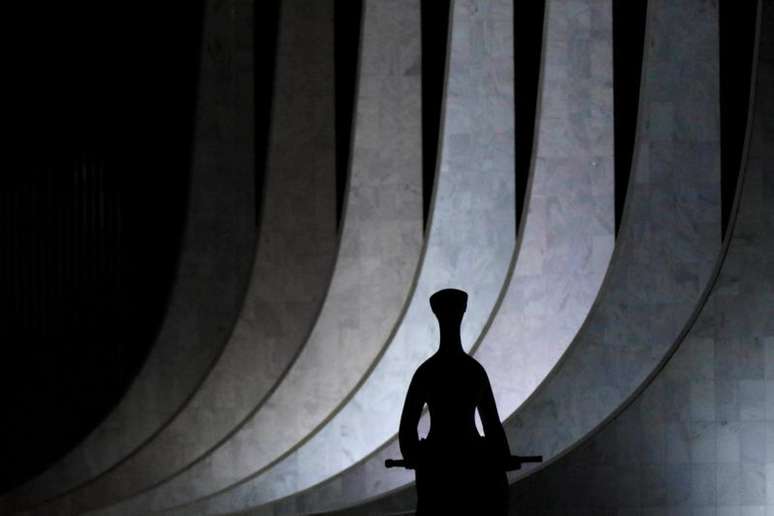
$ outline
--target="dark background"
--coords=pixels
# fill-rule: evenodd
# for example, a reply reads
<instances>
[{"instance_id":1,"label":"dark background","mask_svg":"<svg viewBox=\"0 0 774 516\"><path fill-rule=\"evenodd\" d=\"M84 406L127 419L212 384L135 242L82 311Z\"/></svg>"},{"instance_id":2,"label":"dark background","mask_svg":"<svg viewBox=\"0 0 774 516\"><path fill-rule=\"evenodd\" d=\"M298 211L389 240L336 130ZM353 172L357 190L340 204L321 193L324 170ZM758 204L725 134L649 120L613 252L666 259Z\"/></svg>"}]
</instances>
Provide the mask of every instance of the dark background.
<instances>
[{"instance_id":1,"label":"dark background","mask_svg":"<svg viewBox=\"0 0 774 516\"><path fill-rule=\"evenodd\" d=\"M0 402L4 412L0 450L0 492L35 474L78 442L107 414L134 377L161 325L178 257L186 207L192 151L193 121L203 2L195 0L182 4L154 3L152 12L143 3L109 2L19 3L3 17L13 28L14 49L5 63L5 84L11 88L3 118L7 147L0 191L0 340L4 354L0 363Z\"/></svg>"}]
</instances>

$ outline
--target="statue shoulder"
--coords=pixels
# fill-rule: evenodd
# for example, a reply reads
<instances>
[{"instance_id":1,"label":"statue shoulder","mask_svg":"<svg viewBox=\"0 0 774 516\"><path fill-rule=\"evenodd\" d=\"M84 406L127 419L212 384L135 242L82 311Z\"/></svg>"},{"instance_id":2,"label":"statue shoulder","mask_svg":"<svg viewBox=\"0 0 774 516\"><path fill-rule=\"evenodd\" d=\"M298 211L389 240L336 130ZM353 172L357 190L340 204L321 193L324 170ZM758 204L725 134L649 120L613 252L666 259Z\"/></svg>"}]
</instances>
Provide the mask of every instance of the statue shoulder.
<instances>
[{"instance_id":1,"label":"statue shoulder","mask_svg":"<svg viewBox=\"0 0 774 516\"><path fill-rule=\"evenodd\" d=\"M427 376L432 374L433 367L433 363L431 361L432 357L419 364L413 375L412 382L416 383L423 382Z\"/></svg>"},{"instance_id":2,"label":"statue shoulder","mask_svg":"<svg viewBox=\"0 0 774 516\"><path fill-rule=\"evenodd\" d=\"M466 355L468 359L468 363L470 364L471 369L473 369L476 373L486 377L486 373L485 369L474 357L470 355Z\"/></svg>"}]
</instances>

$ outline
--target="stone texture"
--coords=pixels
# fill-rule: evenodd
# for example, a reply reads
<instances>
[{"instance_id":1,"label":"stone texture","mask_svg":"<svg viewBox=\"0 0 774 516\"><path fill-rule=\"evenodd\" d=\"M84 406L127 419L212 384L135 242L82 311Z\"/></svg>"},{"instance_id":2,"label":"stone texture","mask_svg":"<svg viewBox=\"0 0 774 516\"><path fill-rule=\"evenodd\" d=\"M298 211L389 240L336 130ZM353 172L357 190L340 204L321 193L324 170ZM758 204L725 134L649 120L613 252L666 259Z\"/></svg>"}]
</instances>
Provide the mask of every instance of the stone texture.
<instances>
[{"instance_id":1,"label":"stone texture","mask_svg":"<svg viewBox=\"0 0 774 516\"><path fill-rule=\"evenodd\" d=\"M381 351L403 309L415 275L422 245L420 88L419 63L419 4L394 2L377 2L378 11L370 5L371 21L364 26L353 155L339 248L333 275L324 302L302 349L284 376L260 406L227 439L196 464L144 494L94 514L140 514L181 504L219 491L268 466L316 428L356 386ZM297 10L298 15L308 15L311 6L318 10L325 4L330 21L334 2L285 1L284 8ZM254 375L277 374L275 363L248 360L242 367ZM279 238L296 238L299 229L286 227ZM244 383L228 383L236 389L244 389ZM296 35L310 43L308 32ZM306 159L306 154L295 151L299 159ZM281 343L273 351L283 354ZM288 256L276 255L277 260L287 260ZM297 190L306 196L307 186Z\"/></svg>"},{"instance_id":2,"label":"stone texture","mask_svg":"<svg viewBox=\"0 0 774 516\"><path fill-rule=\"evenodd\" d=\"M596 0L585 0L572 3L573 9L566 9L566 2L549 1L545 27L544 76L539 103L534 164L520 241L514 253L507 289L487 329L477 344L475 355L488 371L501 417L511 414L546 376L578 332L598 294L613 248L613 207L612 39L611 4ZM401 456L395 440L359 464L317 487L297 495L296 505L305 509L328 510L345 507L400 487L414 480L411 472L383 469L384 459ZM568 149L559 135L573 133L578 144ZM570 60L566 51L571 46L581 49ZM512 371L520 371L515 380Z\"/></svg>"},{"instance_id":3,"label":"stone texture","mask_svg":"<svg viewBox=\"0 0 774 516\"><path fill-rule=\"evenodd\" d=\"M669 1L653 0L649 1L644 63L644 82L641 87L639 130L631 179L619 238L602 294L560 365L505 425L514 454L541 454L548 462L589 433L633 394L660 362L686 327L709 282L720 252L720 207L717 8L699 0ZM643 435L643 458L664 456L664 421L654 420ZM664 405L662 397L653 397L648 414L657 413ZM695 399L695 410L701 414L704 401Z\"/></svg>"},{"instance_id":4,"label":"stone texture","mask_svg":"<svg viewBox=\"0 0 774 516\"><path fill-rule=\"evenodd\" d=\"M109 470L132 454L164 427L198 387L223 349L239 313L249 275L255 244L253 126L250 68L241 67L237 49L228 40L233 36L227 30L232 14L228 9L216 10L210 9L207 15L207 41L220 50L203 55L199 87L188 212L180 259L164 322L142 369L118 405L85 440L45 472L6 496L1 503L0 512L5 513L7 507L26 508L79 487Z\"/></svg>"},{"instance_id":5,"label":"stone texture","mask_svg":"<svg viewBox=\"0 0 774 516\"><path fill-rule=\"evenodd\" d=\"M628 399L665 357L688 324L710 281L720 250L720 214L717 31L716 5L696 0L674 1L650 0L647 27L644 83L641 90L639 131L633 170L619 239L600 296L576 338L557 367L505 424L513 454L542 454L547 461L557 458L589 433ZM593 493L589 486L598 483L607 487L594 498L597 503L592 511L564 505L562 514L619 514L611 493L628 493L647 510L662 503L682 504L695 489L701 496L710 496L710 485L716 489L715 480L706 471L697 485L681 480L689 469L682 464L667 463L667 451L696 458L696 465L712 464L717 427L708 420L707 397L699 394L698 383L692 397L690 384L674 390L676 397L667 399L668 385L644 399L640 419L628 424L629 431L611 437L630 444L620 449L629 462L643 467L615 470L606 465L591 471L580 466L569 468L561 479L546 479L545 488L535 494L534 505L544 510L547 504L560 504L572 494ZM376 514L387 505L411 510L412 487L341 513ZM585 456L591 462L607 460L613 452L599 445ZM686 413L679 407L689 407L693 401L695 421L682 419ZM531 468L526 468L518 476L526 476Z\"/></svg>"},{"instance_id":6,"label":"stone texture","mask_svg":"<svg viewBox=\"0 0 774 516\"><path fill-rule=\"evenodd\" d=\"M245 508L292 493L323 480L360 460L394 434L408 383L416 367L436 350L438 335L428 300L434 291L451 286L466 290L471 295L462 329L463 346L468 350L478 340L501 294L515 245L513 53L510 1L455 2L453 10L452 33L440 165L424 257L413 295L383 355L353 397L313 436L271 468L222 493L168 512L172 514L216 514ZM365 2L365 55L369 52L369 41L384 46L389 34L370 40L372 26L388 27L392 18L403 28L414 26L419 39L419 2L415 0L377 1ZM367 75L388 68L384 64L364 58L363 73ZM405 45L408 38L404 35L395 44Z\"/></svg>"},{"instance_id":7,"label":"stone texture","mask_svg":"<svg viewBox=\"0 0 774 516\"><path fill-rule=\"evenodd\" d=\"M700 314L672 357L634 401L588 441L552 466L513 486L514 497L521 502L520 514L567 514L568 509L596 512L597 506L591 501L616 488L615 482L606 480L590 483L584 492L569 492L563 503L547 503L548 485L564 483L571 469L581 468L589 474L600 468L611 468L617 474L625 469L641 475L647 467L681 472L665 478L665 491L679 491L684 484L691 485L685 496L648 499L623 497L608 504L615 510L641 514L656 512L661 514L774 515L774 411L770 411L774 398L771 388L774 357L770 347L774 334L771 315L774 304L774 206L771 201L774 190L774 122L774 1L762 1L761 28L751 123L750 145L737 190L738 212L728 236L727 252L717 278ZM631 461L636 442L621 438L646 429L647 422L658 418L698 430L685 432L689 442L696 442L697 453L652 458L648 463ZM675 412L665 409L672 405L675 392L690 389L705 408ZM666 435L667 449L680 449L681 433ZM594 461L595 451L607 447L609 456ZM660 408L649 404L648 399L662 398ZM619 435L618 441L610 441L609 435Z\"/></svg>"}]
</instances>

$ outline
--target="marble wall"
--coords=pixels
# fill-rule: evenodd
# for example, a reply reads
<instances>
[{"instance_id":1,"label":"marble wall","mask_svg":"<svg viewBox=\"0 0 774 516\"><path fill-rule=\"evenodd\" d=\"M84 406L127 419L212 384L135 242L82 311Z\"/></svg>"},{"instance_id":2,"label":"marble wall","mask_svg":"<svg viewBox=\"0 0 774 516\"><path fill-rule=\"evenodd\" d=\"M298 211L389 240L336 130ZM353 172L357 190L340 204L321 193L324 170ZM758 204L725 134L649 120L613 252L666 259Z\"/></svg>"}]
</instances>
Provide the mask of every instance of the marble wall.
<instances>
[{"instance_id":1,"label":"marble wall","mask_svg":"<svg viewBox=\"0 0 774 516\"><path fill-rule=\"evenodd\" d=\"M667 364L629 406L584 444L551 467L514 485L512 499L519 507L519 514L567 514L572 506L572 514L745 516L774 514L774 327L771 317L774 298L774 167L774 1L762 1L761 29L748 156L739 183L736 219L727 243L728 250L716 282L694 325Z\"/></svg>"},{"instance_id":2,"label":"marble wall","mask_svg":"<svg viewBox=\"0 0 774 516\"><path fill-rule=\"evenodd\" d=\"M614 211L612 90L612 23L610 2L585 0L568 3L564 0L549 0L545 17L543 73L537 112L534 163L518 245L514 252L506 290L489 324L472 351L488 372L501 417L511 414L529 395L554 366L578 332L598 294L613 249ZM384 470L384 458L401 456L395 439L390 444L349 470L310 490L277 504L277 511L289 513L340 508L387 492L413 481L413 473L400 470Z\"/></svg>"},{"instance_id":3,"label":"marble wall","mask_svg":"<svg viewBox=\"0 0 774 516\"><path fill-rule=\"evenodd\" d=\"M40 508L39 514L73 513L104 506L144 491L187 467L218 444L254 410L269 393L301 347L318 313L331 276L337 240L336 218L333 62L333 2L284 2L280 14L274 87L276 91L264 183L260 231L252 274L239 318L217 363L186 405L146 444L112 470L67 497ZM253 3L235 0L227 5L209 5L208 17L221 23L207 27L207 45L211 48L226 47L237 68L250 74L253 69ZM246 88L250 86L249 76L239 75ZM295 152L300 145L306 149L305 153Z\"/></svg>"},{"instance_id":4,"label":"marble wall","mask_svg":"<svg viewBox=\"0 0 774 516\"><path fill-rule=\"evenodd\" d=\"M551 374L505 424L513 454L542 454L547 461L555 460L596 427L627 400L659 364L685 330L713 277L712 272L720 253L720 204L717 44L717 10L711 3L689 0L678 2L650 1L636 154L619 239L600 295L573 343ZM351 513L377 513L386 507L410 509L413 498L412 490L403 490L366 505L353 508ZM512 481L529 473L530 468L512 476Z\"/></svg>"},{"instance_id":5,"label":"marble wall","mask_svg":"<svg viewBox=\"0 0 774 516\"><path fill-rule=\"evenodd\" d=\"M116 408L86 439L44 473L4 497L0 503L0 513L29 507L79 487L107 471L131 455L166 424L197 388L220 353L235 323L245 291L256 238L254 207L255 194L253 164L252 63L243 59L229 41L232 37L230 26L232 13L229 9L215 10L211 6L206 19L209 43L220 50L203 54L201 66L188 211L181 255L164 322L142 369Z\"/></svg>"},{"instance_id":6,"label":"marble wall","mask_svg":"<svg viewBox=\"0 0 774 516\"><path fill-rule=\"evenodd\" d=\"M326 420L342 400L346 398L379 355L403 309L412 285L422 246L420 57L419 8L417 1L392 0L366 4L351 168L338 254L325 300L303 347L284 376L261 405L242 424L202 460L144 494L94 514L138 514L182 504L219 491L269 466ZM276 364L268 358L263 363L250 360L243 367L257 375L276 371ZM284 3L301 15L322 2L301 0ZM290 61L307 73L319 73L306 68L306 63ZM295 155L305 160L310 154L296 151ZM287 260L288 256L279 254L276 259ZM297 36L308 39L308 31ZM305 186L298 194L307 195ZM285 228L292 234L297 229Z\"/></svg>"},{"instance_id":7,"label":"marble wall","mask_svg":"<svg viewBox=\"0 0 774 516\"><path fill-rule=\"evenodd\" d=\"M601 296L566 355L550 376L505 424L512 452L519 454L540 454L550 462L590 432L630 397L666 356L685 329L710 282L720 251L720 212L718 42L717 6L701 0L653 0L649 2L640 102L639 125L632 171L619 237ZM529 467L511 478L526 475Z\"/></svg>"},{"instance_id":8,"label":"marble wall","mask_svg":"<svg viewBox=\"0 0 774 516\"><path fill-rule=\"evenodd\" d=\"M451 285L469 291L470 297L462 331L463 346L469 350L480 336L502 292L515 244L514 139L512 8L509 1L456 2L453 6L451 41L440 164L423 261L412 298L382 357L353 397L315 434L280 462L233 488L208 499L167 512L171 514L218 514L266 502L312 485L355 463L395 434L407 383L417 366L437 348L437 326L429 306L428 297L437 290ZM419 28L419 4L416 0L384 1L366 1L364 33L368 53L368 38L377 36L376 28L387 20L414 10L415 27ZM383 66L364 59L363 71L366 75ZM386 33L376 40L384 44ZM405 36L395 43L405 45Z\"/></svg>"}]
</instances>

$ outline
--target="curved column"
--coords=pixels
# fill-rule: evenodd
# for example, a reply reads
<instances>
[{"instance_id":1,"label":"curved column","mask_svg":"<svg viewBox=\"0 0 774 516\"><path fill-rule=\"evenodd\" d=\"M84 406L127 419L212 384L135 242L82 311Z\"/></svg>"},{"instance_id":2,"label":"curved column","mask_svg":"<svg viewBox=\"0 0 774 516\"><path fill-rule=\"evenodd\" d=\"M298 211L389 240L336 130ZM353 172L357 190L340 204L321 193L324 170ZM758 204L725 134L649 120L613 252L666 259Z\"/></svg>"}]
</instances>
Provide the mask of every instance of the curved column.
<instances>
[{"instance_id":1,"label":"curved column","mask_svg":"<svg viewBox=\"0 0 774 516\"><path fill-rule=\"evenodd\" d=\"M221 351L238 315L249 273L255 240L253 146L250 81L241 82L242 72L236 70L230 31L224 30L231 19L231 12L206 12L204 22L211 42L222 49L222 53L205 53L201 64L188 212L177 274L169 299L167 313L154 345L137 377L118 405L84 441L42 474L5 497L2 502L4 507L27 508L78 487L109 470L140 447L168 422L196 389Z\"/></svg>"},{"instance_id":2,"label":"curved column","mask_svg":"<svg viewBox=\"0 0 774 516\"><path fill-rule=\"evenodd\" d=\"M422 244L419 12L419 3L394 0L366 4L351 171L339 250L333 276L321 311L304 346L287 373L263 403L232 435L202 460L166 482L141 495L95 513L100 514L142 514L187 502L227 487L271 463L320 425L352 390L379 355L405 305L415 275ZM308 8L309 1L290 2L301 12Z\"/></svg>"},{"instance_id":3,"label":"curved column","mask_svg":"<svg viewBox=\"0 0 774 516\"><path fill-rule=\"evenodd\" d=\"M115 502L153 486L184 469L223 440L265 398L296 355L318 315L332 272L337 239L335 208L335 170L332 2L284 1L281 7L275 77L275 96L263 197L260 233L252 275L239 319L218 362L186 406L154 438L122 463L88 485L36 511L42 515L77 513ZM239 68L249 74L253 67L252 2L232 1L237 16L222 28L226 31L238 22L241 39L231 42Z\"/></svg>"},{"instance_id":4,"label":"curved column","mask_svg":"<svg viewBox=\"0 0 774 516\"><path fill-rule=\"evenodd\" d=\"M555 1L547 3L546 24L546 43L541 101L538 111L536 156L525 220L507 291L475 355L488 371L501 414L508 415L527 397L553 366L576 334L595 299L607 266L613 246L613 208L611 87L611 23L609 2L575 2L572 10ZM396 441L340 477L299 495L295 505L298 510L328 510L358 502L394 489L413 481L413 472L383 469L383 458L400 456ZM514 382L510 375L515 369L524 374Z\"/></svg>"},{"instance_id":5,"label":"curved column","mask_svg":"<svg viewBox=\"0 0 774 516\"><path fill-rule=\"evenodd\" d=\"M537 113L534 161L520 240L513 256L512 269L506 292L488 328L475 349L475 357L487 370L501 417L505 418L516 410L550 372L580 330L598 294L608 267L614 244L614 210L612 84L612 0L578 0L568 4L566 0L548 0L546 4L542 77ZM396 439L353 468L326 482L277 505L300 512L336 509L361 502L413 482L414 474L410 471L383 468L384 459L401 456ZM278 482L270 472L265 475L264 482ZM298 486L298 490L311 487L311 483ZM315 464L314 473L324 466Z\"/></svg>"},{"instance_id":6,"label":"curved column","mask_svg":"<svg viewBox=\"0 0 774 516\"><path fill-rule=\"evenodd\" d=\"M728 250L715 283L695 323L663 369L627 407L585 443L550 466L512 486L512 499L519 504L520 514L566 514L569 506L572 512L588 513L590 506L605 507L608 512L657 510L669 514L771 514L774 507L774 331L771 315L774 298L774 128L774 1L762 1L755 92L750 114L749 153L738 184L737 213L729 228ZM545 496L559 485L566 486L560 499ZM748 60L749 53L735 57Z\"/></svg>"},{"instance_id":7,"label":"curved column","mask_svg":"<svg viewBox=\"0 0 774 516\"><path fill-rule=\"evenodd\" d=\"M220 514L267 502L313 485L352 465L392 436L397 428L406 387L417 366L437 349L437 326L427 301L433 292L449 285L469 291L470 299L462 330L463 346L468 350L478 340L502 294L515 244L515 205L512 7L508 1L482 2L455 2L452 8L451 39L440 169L438 176L425 256L413 297L383 356L361 387L324 427L280 462L233 488L198 502L171 510L167 514ZM380 20L385 15L379 12L383 8L396 12L401 10L378 0L365 4ZM418 6L417 0L403 0L403 4Z\"/></svg>"},{"instance_id":8,"label":"curved column","mask_svg":"<svg viewBox=\"0 0 774 516\"><path fill-rule=\"evenodd\" d=\"M474 355L488 373L501 417L505 418L516 410L548 375L577 336L598 296L609 265L614 245L614 201L612 51L612 0L546 0L542 80L536 127L534 162L525 222L509 288L487 334Z\"/></svg>"},{"instance_id":9,"label":"curved column","mask_svg":"<svg viewBox=\"0 0 774 516\"><path fill-rule=\"evenodd\" d=\"M720 204L717 42L717 8L698 0L650 0L648 15L638 140L625 211L618 241L600 295L576 338L552 373L505 423L512 454L543 454L547 464L591 431L625 402L656 368L685 330L712 279L712 271L720 255ZM411 507L413 488L399 491L371 504L341 512L346 515L383 507ZM294 511L292 502L277 506L276 512ZM340 479L340 490L357 491ZM384 449L380 459L396 451ZM347 480L357 486L360 481L348 476ZM518 476L527 475L532 468L526 467ZM371 467L377 475L376 459Z\"/></svg>"},{"instance_id":10,"label":"curved column","mask_svg":"<svg viewBox=\"0 0 774 516\"><path fill-rule=\"evenodd\" d=\"M561 364L505 425L513 453L543 454L547 464L583 438L626 401L662 361L690 323L710 280L720 252L718 52L717 6L698 0L649 0L638 140L622 227L603 295ZM512 477L527 475L530 467Z\"/></svg>"}]
</instances>

